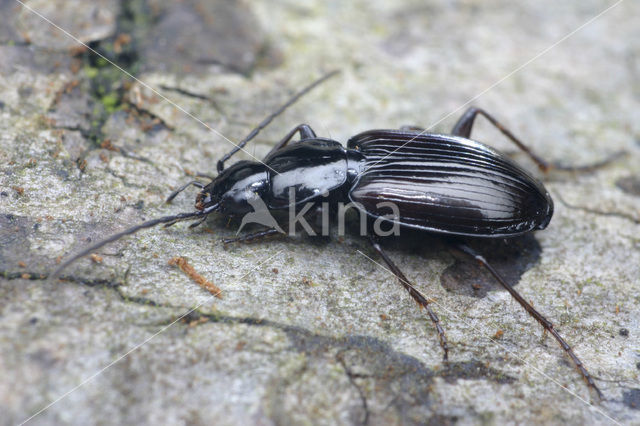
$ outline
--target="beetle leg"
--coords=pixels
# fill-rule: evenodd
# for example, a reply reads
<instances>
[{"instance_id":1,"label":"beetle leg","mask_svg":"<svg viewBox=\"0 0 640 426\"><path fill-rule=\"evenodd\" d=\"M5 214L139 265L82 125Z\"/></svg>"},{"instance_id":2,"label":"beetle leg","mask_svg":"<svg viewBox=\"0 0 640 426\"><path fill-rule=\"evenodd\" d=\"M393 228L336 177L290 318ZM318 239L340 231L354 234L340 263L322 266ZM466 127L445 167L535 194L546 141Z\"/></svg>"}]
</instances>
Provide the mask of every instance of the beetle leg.
<instances>
[{"instance_id":1,"label":"beetle leg","mask_svg":"<svg viewBox=\"0 0 640 426\"><path fill-rule=\"evenodd\" d=\"M206 215L199 220L198 221L191 224L189 226L190 230L192 228L194 228L200 225L206 220L208 216Z\"/></svg>"},{"instance_id":2,"label":"beetle leg","mask_svg":"<svg viewBox=\"0 0 640 426\"><path fill-rule=\"evenodd\" d=\"M471 248L463 243L456 246L463 252L476 260L490 272L494 277L529 314L538 322L542 325L544 329L552 335L571 359L578 370L589 387L593 388L597 394L601 401L605 398L595 383L592 377L586 369L581 361L575 354L572 349L555 329L552 323L548 320L534 308L509 284L502 277L486 260L486 259Z\"/></svg>"},{"instance_id":3,"label":"beetle leg","mask_svg":"<svg viewBox=\"0 0 640 426\"><path fill-rule=\"evenodd\" d=\"M585 165L578 166L574 166L558 164L551 164L550 167L555 170L574 172L590 172L605 166L622 157L628 154L624 151L620 151L614 153L610 155L606 158L600 161Z\"/></svg>"},{"instance_id":4,"label":"beetle leg","mask_svg":"<svg viewBox=\"0 0 640 426\"><path fill-rule=\"evenodd\" d=\"M441 346L444 352L443 361L448 361L448 344L445 333L441 325L438 317L428 304L432 303L412 284L408 280L383 249L378 242L373 236L368 236L374 249L382 258L393 273L398 279L401 285L408 291L411 296L420 306L425 308L438 333Z\"/></svg>"},{"instance_id":5,"label":"beetle leg","mask_svg":"<svg viewBox=\"0 0 640 426\"><path fill-rule=\"evenodd\" d=\"M170 203L179 193L183 191L188 187L192 185L197 187L199 188L203 188L204 184L196 180L195 180L188 182L177 189L177 190L173 191L165 201L166 203Z\"/></svg>"},{"instance_id":6,"label":"beetle leg","mask_svg":"<svg viewBox=\"0 0 640 426\"><path fill-rule=\"evenodd\" d=\"M452 130L452 135L469 138L475 119L478 115L482 115L501 132L531 158L538 166L543 171L548 171L550 167L549 163L539 157L506 128L491 115L482 109L474 107L469 107L454 126Z\"/></svg>"},{"instance_id":7,"label":"beetle leg","mask_svg":"<svg viewBox=\"0 0 640 426\"><path fill-rule=\"evenodd\" d=\"M275 228L269 228L265 230L247 234L236 237L223 240L223 244L226 245L233 243L240 242L249 242L257 239L261 239L273 235L280 234L282 233Z\"/></svg>"},{"instance_id":8,"label":"beetle leg","mask_svg":"<svg viewBox=\"0 0 640 426\"><path fill-rule=\"evenodd\" d=\"M196 175L198 177L204 177L210 180L211 181L215 179L215 177L205 173L199 172L197 172Z\"/></svg>"},{"instance_id":9,"label":"beetle leg","mask_svg":"<svg viewBox=\"0 0 640 426\"><path fill-rule=\"evenodd\" d=\"M269 156L283 147L287 145L292 138L299 132L300 136L300 140L310 139L316 137L315 133L309 125L305 124L300 124L294 128L277 144L270 151L265 158Z\"/></svg>"},{"instance_id":10,"label":"beetle leg","mask_svg":"<svg viewBox=\"0 0 640 426\"><path fill-rule=\"evenodd\" d=\"M545 172L551 169L565 171L587 172L592 171L607 165L626 154L624 151L615 153L601 161L592 164L581 166L569 166L557 164L551 164L537 156L536 154L500 123L491 115L482 109L474 107L469 107L455 125L452 131L453 135L469 138L476 116L481 115L497 128L533 160L541 170Z\"/></svg>"}]
</instances>

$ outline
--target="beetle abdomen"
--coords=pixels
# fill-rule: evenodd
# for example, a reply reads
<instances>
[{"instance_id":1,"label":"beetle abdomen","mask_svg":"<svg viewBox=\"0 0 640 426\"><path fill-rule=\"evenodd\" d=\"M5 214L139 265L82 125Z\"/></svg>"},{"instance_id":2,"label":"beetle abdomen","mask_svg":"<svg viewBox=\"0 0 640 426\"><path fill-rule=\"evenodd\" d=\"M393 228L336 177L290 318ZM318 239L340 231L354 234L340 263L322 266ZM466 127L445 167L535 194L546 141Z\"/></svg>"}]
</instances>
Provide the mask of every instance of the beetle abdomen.
<instances>
[{"instance_id":1,"label":"beetle abdomen","mask_svg":"<svg viewBox=\"0 0 640 426\"><path fill-rule=\"evenodd\" d=\"M378 217L391 214L390 208L376 205L382 201L393 202L399 210L398 221L401 225L430 231L458 235L497 237L517 235L546 227L553 213L553 203L544 186L518 165L499 152L481 143L460 137L431 134L418 135L414 133L391 130L373 130L354 136L349 142L349 148L359 150L366 158L364 169L350 193L351 200L360 203L369 216Z\"/></svg>"}]
</instances>

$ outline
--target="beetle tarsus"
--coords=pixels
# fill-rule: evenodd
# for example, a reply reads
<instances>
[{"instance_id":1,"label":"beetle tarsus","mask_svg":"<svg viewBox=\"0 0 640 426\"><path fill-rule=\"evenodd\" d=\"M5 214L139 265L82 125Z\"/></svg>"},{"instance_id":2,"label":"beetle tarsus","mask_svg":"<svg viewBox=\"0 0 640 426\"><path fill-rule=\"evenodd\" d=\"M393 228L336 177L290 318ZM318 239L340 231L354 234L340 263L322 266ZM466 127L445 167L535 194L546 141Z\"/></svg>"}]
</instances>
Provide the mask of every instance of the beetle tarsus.
<instances>
[{"instance_id":1,"label":"beetle tarsus","mask_svg":"<svg viewBox=\"0 0 640 426\"><path fill-rule=\"evenodd\" d=\"M626 151L619 151L612 154L603 160L590 164L578 166L572 166L554 163L550 164L550 170L554 170L570 172L583 172L581 173L591 172L609 165L616 160L628 154Z\"/></svg>"},{"instance_id":2,"label":"beetle tarsus","mask_svg":"<svg viewBox=\"0 0 640 426\"><path fill-rule=\"evenodd\" d=\"M440 344L444 352L443 357L444 362L448 362L448 344L445 332L441 325L438 317L431 308L429 299L428 299L410 282L382 248L376 238L370 235L369 239L375 251L379 254L403 287L408 291L411 296L421 307L425 308L438 333Z\"/></svg>"}]
</instances>

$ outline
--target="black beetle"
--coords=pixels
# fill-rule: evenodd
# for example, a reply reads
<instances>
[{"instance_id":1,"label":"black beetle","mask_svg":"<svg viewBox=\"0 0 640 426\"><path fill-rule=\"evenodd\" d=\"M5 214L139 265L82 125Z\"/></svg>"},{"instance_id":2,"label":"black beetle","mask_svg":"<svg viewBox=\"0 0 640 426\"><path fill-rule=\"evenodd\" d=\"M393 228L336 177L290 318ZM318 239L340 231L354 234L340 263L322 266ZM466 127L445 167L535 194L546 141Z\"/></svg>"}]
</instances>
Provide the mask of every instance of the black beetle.
<instances>
[{"instance_id":1,"label":"black beetle","mask_svg":"<svg viewBox=\"0 0 640 426\"><path fill-rule=\"evenodd\" d=\"M291 208L290 192L294 194L296 204L318 201L327 197L334 201L351 201L368 217L395 223L405 228L457 237L490 238L513 237L547 227L553 213L553 202L544 185L502 153L469 138L476 117L481 114L534 160L541 169L546 170L551 166L538 157L488 113L478 108L469 108L453 128L451 135L431 134L417 128L405 128L401 130L369 130L352 137L345 148L335 140L318 137L308 125L301 124L288 133L261 162L240 161L225 169L224 163L297 99L334 74L326 75L301 91L259 125L241 142L218 162L218 174L207 186L198 181L189 182L170 195L168 202L191 184L202 189L196 197L196 211L158 218L142 223L94 244L62 263L50 277L55 277L71 263L101 247L122 237L159 224L171 225L179 221L199 219L192 227L202 223L210 213L217 212L227 216L242 216L253 211L250 200L259 196L270 210L282 210ZM547 319L536 310L479 254L458 239L456 247L482 264L534 319L559 342L587 383L602 399L602 394L591 376L570 347ZM431 308L429 300L413 286L381 247L376 236L370 231L368 236L374 248L415 301L426 310L437 330L446 362L448 354L447 340L438 318ZM376 203L382 200L395 203L400 214L392 217L379 210ZM224 242L242 241L278 233L274 227ZM301 140L289 144L297 133Z\"/></svg>"}]
</instances>

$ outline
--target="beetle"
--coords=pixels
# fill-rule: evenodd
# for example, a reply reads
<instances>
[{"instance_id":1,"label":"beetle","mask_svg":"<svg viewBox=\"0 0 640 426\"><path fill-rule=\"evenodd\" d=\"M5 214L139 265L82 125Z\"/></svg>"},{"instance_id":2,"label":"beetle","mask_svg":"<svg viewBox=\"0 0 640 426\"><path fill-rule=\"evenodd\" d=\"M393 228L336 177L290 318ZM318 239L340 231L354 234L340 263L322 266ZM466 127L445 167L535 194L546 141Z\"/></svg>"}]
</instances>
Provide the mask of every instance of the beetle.
<instances>
[{"instance_id":1,"label":"beetle","mask_svg":"<svg viewBox=\"0 0 640 426\"><path fill-rule=\"evenodd\" d=\"M226 169L223 164L240 150L277 116L308 91L337 73L333 71L317 80L299 92L262 122L217 163L218 175L207 184L197 181L190 181L172 193L167 202L191 185L200 188L195 204L195 211L153 219L132 227L96 243L63 262L49 277L55 277L70 264L109 243L144 229L161 224L168 226L183 220L198 220L189 227L199 226L212 212L231 217L241 217L254 211L251 201L258 196L270 210L285 210L325 199L351 202L370 219L380 219L407 229L456 237L454 244L460 251L479 262L544 329L556 339L588 385L602 399L603 395L584 365L550 322L517 292L483 257L464 242L465 238L510 238L546 228L553 216L553 200L543 184L503 153L470 138L475 118L483 116L530 157L544 172L552 167L536 155L490 114L479 108L471 107L462 115L449 134L428 133L417 127L405 127L398 130L371 130L360 133L349 139L346 147L332 139L317 136L310 126L303 124L296 126L278 142L261 162L240 160ZM379 238L370 231L367 236L372 246L413 299L426 310L438 333L444 361L448 359L448 345L445 333L429 299L410 282L382 247ZM231 239L224 242L245 241L278 233L276 228L269 229ZM400 213L390 218L375 204L380 200L395 203ZM297 134L300 140L291 142Z\"/></svg>"}]
</instances>

